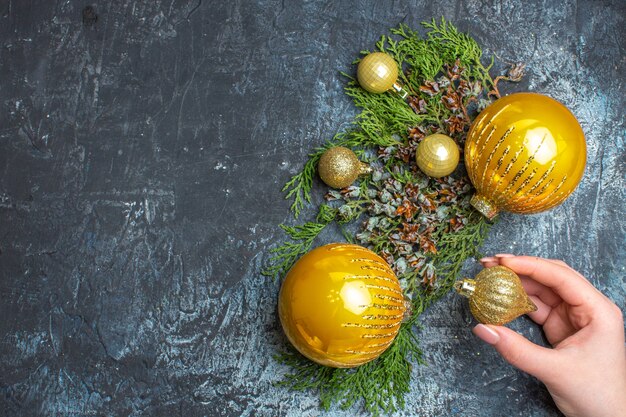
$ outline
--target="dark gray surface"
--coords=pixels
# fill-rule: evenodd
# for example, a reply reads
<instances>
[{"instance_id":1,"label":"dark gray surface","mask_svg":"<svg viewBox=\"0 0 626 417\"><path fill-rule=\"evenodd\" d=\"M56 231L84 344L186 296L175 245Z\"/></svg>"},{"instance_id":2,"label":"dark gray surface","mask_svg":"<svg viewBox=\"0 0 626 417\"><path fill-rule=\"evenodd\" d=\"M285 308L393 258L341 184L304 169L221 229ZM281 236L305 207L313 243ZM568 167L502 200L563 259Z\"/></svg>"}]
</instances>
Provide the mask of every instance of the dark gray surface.
<instances>
[{"instance_id":1,"label":"dark gray surface","mask_svg":"<svg viewBox=\"0 0 626 417\"><path fill-rule=\"evenodd\" d=\"M342 91L341 71L353 71L350 62L400 21L413 26L432 17L445 16L505 62L527 62L528 78L515 88L546 93L564 102L579 119L588 139L588 164L582 185L564 205L548 213L527 217L504 215L491 234L484 252L515 252L565 259L625 309L624 272L624 132L625 10L624 1L432 1L394 2L153 0L101 2L0 0L0 345L0 414L10 416L53 415L320 416L316 393L292 393L271 385L283 370L270 357L286 343L275 316L278 285L258 274L270 248L285 239L276 224L291 220L279 187L303 165L308 151L347 126L357 112ZM405 416L558 416L546 391L538 382L503 363L492 350L471 336L466 302L451 294L422 316L420 336L429 366L416 367ZM524 318L512 326L540 342L540 331ZM83 8L91 3L98 18L83 21ZM360 412L333 410L325 415L352 416ZM335 232L324 234L319 244L339 239ZM478 270L475 262L468 262L468 273Z\"/></svg>"}]
</instances>

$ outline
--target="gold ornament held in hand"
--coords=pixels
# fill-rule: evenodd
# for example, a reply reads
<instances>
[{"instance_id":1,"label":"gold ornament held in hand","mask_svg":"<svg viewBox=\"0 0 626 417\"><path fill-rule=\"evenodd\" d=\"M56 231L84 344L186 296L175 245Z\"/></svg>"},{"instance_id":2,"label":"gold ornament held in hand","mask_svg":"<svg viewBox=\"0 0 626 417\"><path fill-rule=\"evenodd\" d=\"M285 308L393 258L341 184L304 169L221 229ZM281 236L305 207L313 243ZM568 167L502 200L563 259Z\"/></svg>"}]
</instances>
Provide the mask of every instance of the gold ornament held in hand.
<instances>
[{"instance_id":1,"label":"gold ornament held in hand","mask_svg":"<svg viewBox=\"0 0 626 417\"><path fill-rule=\"evenodd\" d=\"M357 66L357 79L362 88L371 93L383 93L387 91L394 91L404 99L409 94L398 82L398 66L395 60L389 54L382 52L373 52L364 57Z\"/></svg>"},{"instance_id":2,"label":"gold ornament held in hand","mask_svg":"<svg viewBox=\"0 0 626 417\"><path fill-rule=\"evenodd\" d=\"M427 175L434 178L438 178L449 175L456 169L459 161L460 153L456 142L451 138L442 134L432 134L423 139L416 149L416 162L421 171Z\"/></svg>"},{"instance_id":3,"label":"gold ornament held in hand","mask_svg":"<svg viewBox=\"0 0 626 417\"><path fill-rule=\"evenodd\" d=\"M490 220L501 210L522 214L531 214L549 209L563 202L575 189L583 176L586 160L586 146L584 134L574 115L565 106L551 98L537 93L516 93L499 99L482 111L473 123L466 139L464 156L469 178L477 191L470 203Z\"/></svg>"},{"instance_id":4,"label":"gold ornament held in hand","mask_svg":"<svg viewBox=\"0 0 626 417\"><path fill-rule=\"evenodd\" d=\"M378 357L391 345L399 330L407 309L399 281L385 260L370 250L354 244L334 243L317 248L307 253L297 261L288 273L281 287L278 312L284 332L294 347L309 359L325 366L344 368L354 367L368 362Z\"/></svg>"},{"instance_id":5,"label":"gold ornament held in hand","mask_svg":"<svg viewBox=\"0 0 626 417\"><path fill-rule=\"evenodd\" d=\"M470 311L477 320L483 324L504 325L520 316L537 310L536 306L525 292L518 276L509 268L502 266L495 266L481 270L474 279L465 279L455 283L454 288L462 295L469 298Z\"/></svg>"},{"instance_id":6,"label":"gold ornament held in hand","mask_svg":"<svg viewBox=\"0 0 626 417\"><path fill-rule=\"evenodd\" d=\"M360 175L370 174L372 170L370 166L360 161L352 150L344 147L332 147L323 153L318 163L318 172L322 180L330 187L340 189L350 186Z\"/></svg>"}]
</instances>

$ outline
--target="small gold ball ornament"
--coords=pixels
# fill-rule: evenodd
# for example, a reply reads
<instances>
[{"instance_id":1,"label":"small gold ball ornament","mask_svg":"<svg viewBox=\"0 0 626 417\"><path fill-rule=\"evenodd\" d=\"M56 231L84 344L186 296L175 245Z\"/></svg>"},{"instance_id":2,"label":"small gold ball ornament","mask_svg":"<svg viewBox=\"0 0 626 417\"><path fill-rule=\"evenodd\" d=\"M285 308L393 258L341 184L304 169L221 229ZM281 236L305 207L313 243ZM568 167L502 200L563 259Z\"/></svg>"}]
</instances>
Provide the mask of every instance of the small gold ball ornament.
<instances>
[{"instance_id":1,"label":"small gold ball ornament","mask_svg":"<svg viewBox=\"0 0 626 417\"><path fill-rule=\"evenodd\" d=\"M355 367L373 360L379 356L391 345L399 330L406 310L406 305L400 285L395 275L384 259L366 248L354 244L333 243L312 250L299 259L287 274L280 291L278 311L282 327L287 337L294 347L309 359L322 365L341 368Z\"/></svg>"},{"instance_id":2,"label":"small gold ball ornament","mask_svg":"<svg viewBox=\"0 0 626 417\"><path fill-rule=\"evenodd\" d=\"M537 310L536 306L525 292L518 276L509 268L502 266L495 266L489 268L485 268L472 279L467 278L454 284L454 288L462 295L469 298L470 311L477 320L483 324L504 325L520 316Z\"/></svg>"},{"instance_id":3,"label":"small gold ball ornament","mask_svg":"<svg viewBox=\"0 0 626 417\"><path fill-rule=\"evenodd\" d=\"M460 154L459 149L455 141L451 138L442 134L433 134L423 139L416 149L416 162L421 171L427 175L434 178L438 178L449 175L455 170L459 162Z\"/></svg>"},{"instance_id":4,"label":"small gold ball ornament","mask_svg":"<svg viewBox=\"0 0 626 417\"><path fill-rule=\"evenodd\" d=\"M357 66L357 79L362 88L371 93L383 93L390 90L394 91L404 98L409 94L398 82L398 66L395 60L389 54L382 52L373 52L364 57Z\"/></svg>"},{"instance_id":5,"label":"small gold ball ornament","mask_svg":"<svg viewBox=\"0 0 626 417\"><path fill-rule=\"evenodd\" d=\"M318 172L322 180L330 187L340 189L350 186L360 175L364 175L369 173L373 170L368 165L360 161L352 150L344 147L332 147L323 153L318 163Z\"/></svg>"}]
</instances>

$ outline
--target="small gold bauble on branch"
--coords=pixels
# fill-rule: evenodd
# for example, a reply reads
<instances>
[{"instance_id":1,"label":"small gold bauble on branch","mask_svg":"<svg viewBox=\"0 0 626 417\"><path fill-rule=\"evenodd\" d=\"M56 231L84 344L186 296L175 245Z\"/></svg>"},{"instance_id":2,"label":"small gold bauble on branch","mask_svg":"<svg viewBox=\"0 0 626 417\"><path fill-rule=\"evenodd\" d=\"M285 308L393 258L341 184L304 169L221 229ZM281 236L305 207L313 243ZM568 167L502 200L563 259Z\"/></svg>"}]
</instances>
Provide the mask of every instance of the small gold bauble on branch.
<instances>
[{"instance_id":1,"label":"small gold bauble on branch","mask_svg":"<svg viewBox=\"0 0 626 417\"><path fill-rule=\"evenodd\" d=\"M536 306L525 292L518 276L509 268L502 266L495 266L481 270L474 279L466 279L456 282L454 287L460 294L469 298L470 311L477 320L484 324L503 325L524 314L536 311Z\"/></svg>"},{"instance_id":2,"label":"small gold bauble on branch","mask_svg":"<svg viewBox=\"0 0 626 417\"><path fill-rule=\"evenodd\" d=\"M357 79L362 88L371 93L383 93L387 91L394 91L404 99L409 94L398 81L398 66L395 60L389 54L382 52L373 52L364 57L357 66Z\"/></svg>"},{"instance_id":3,"label":"small gold bauble on branch","mask_svg":"<svg viewBox=\"0 0 626 417\"><path fill-rule=\"evenodd\" d=\"M369 174L372 170L370 166L360 161L352 150L344 147L332 147L322 154L318 163L318 172L321 178L328 186L339 189L350 186L360 175Z\"/></svg>"},{"instance_id":4,"label":"small gold bauble on branch","mask_svg":"<svg viewBox=\"0 0 626 417\"><path fill-rule=\"evenodd\" d=\"M434 178L438 178L449 175L456 169L459 161L460 153L456 142L451 138L442 134L433 134L423 139L417 148L416 153L416 162L421 171L427 175Z\"/></svg>"},{"instance_id":5,"label":"small gold bauble on branch","mask_svg":"<svg viewBox=\"0 0 626 417\"><path fill-rule=\"evenodd\" d=\"M477 191L471 201L472 205L491 220L501 210L522 214L535 213L549 209L563 202L574 190L582 178L586 161L586 146L584 134L574 115L565 106L551 98L537 93L517 93L499 99L480 113L470 128L465 145L465 163L470 179Z\"/></svg>"},{"instance_id":6,"label":"small gold bauble on branch","mask_svg":"<svg viewBox=\"0 0 626 417\"><path fill-rule=\"evenodd\" d=\"M308 358L322 365L341 368L354 367L368 362L378 357L390 346L399 330L406 310L404 297L397 278L384 259L364 247L351 244L334 243L314 249L299 259L288 273L282 285L279 297L279 317L285 333L295 348Z\"/></svg>"}]
</instances>

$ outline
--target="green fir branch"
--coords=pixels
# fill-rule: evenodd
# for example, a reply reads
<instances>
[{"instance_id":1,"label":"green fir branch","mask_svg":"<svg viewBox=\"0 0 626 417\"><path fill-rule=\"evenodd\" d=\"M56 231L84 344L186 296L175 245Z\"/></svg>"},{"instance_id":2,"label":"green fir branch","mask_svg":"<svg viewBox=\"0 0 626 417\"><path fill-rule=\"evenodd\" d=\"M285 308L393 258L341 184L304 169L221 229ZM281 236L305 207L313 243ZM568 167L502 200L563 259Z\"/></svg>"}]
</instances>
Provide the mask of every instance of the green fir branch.
<instances>
[{"instance_id":1,"label":"green fir branch","mask_svg":"<svg viewBox=\"0 0 626 417\"><path fill-rule=\"evenodd\" d=\"M290 210L296 219L310 202L317 164L323 152L333 146L343 146L353 149L361 159L369 160L400 186L418 185L422 195L436 193L442 184L428 178L396 156L393 150L410 145L408 132L417 127L431 131L446 132L446 120L456 114L442 103L442 92L426 94L420 89L426 81L437 82L457 60L464 69L460 76L465 82L478 82L483 89L475 94L489 99L488 92L495 87L489 71L494 61L485 66L482 62L482 52L476 41L443 19L423 23L426 32L425 36L403 24L391 30L391 36L383 35L376 44L376 49L391 54L399 65L400 81L415 100L423 100L426 111L417 112L395 93L373 94L361 89L353 77L347 74L346 93L361 111L350 128L311 153L301 172L293 176L283 188L287 199L293 199ZM412 307L412 314L402 326L392 345L377 359L353 369L340 369L325 367L310 361L293 349L280 353L275 359L289 369L277 385L300 391L313 390L319 393L322 408L328 410L334 405L344 409L360 406L373 415L388 414L404 407L404 397L409 392L412 366L423 363L419 342L414 329L423 311L450 291L468 257L480 257L478 250L492 225L468 205L471 190L467 187L459 192L458 201L442 204L442 219L430 236L436 244L437 250L426 253L416 250L424 264L397 273ZM361 180L358 186L333 194L336 201L320 205L316 220L294 226L280 225L289 239L271 251L272 256L263 274L275 278L283 276L299 258L311 249L316 238L329 224L336 223L347 242L360 242L360 235L351 236L345 225L364 218L368 221L374 216L384 217L385 225L369 235L366 245L378 253L394 254L393 234L398 232L406 219L394 212L395 206L381 214L370 212L374 194L384 192L382 184L369 177ZM450 218L464 218L463 227L451 231ZM433 285L424 284L424 271L436 273ZM469 94L463 98L464 107L479 98ZM389 151L386 159L377 163L375 155ZM461 145L465 134L462 130L453 137Z\"/></svg>"},{"instance_id":2,"label":"green fir branch","mask_svg":"<svg viewBox=\"0 0 626 417\"><path fill-rule=\"evenodd\" d=\"M456 58L460 59L462 65L469 68L471 76L480 80L485 87L493 88L494 83L489 73L494 61L493 56L489 64L486 68L481 62L482 54L482 50L475 40L466 34L459 32L457 28L442 17L439 23L433 18L430 22L423 22L422 25L429 30L427 34L427 38L430 43L440 51L443 60L449 62L453 62Z\"/></svg>"},{"instance_id":3,"label":"green fir branch","mask_svg":"<svg viewBox=\"0 0 626 417\"><path fill-rule=\"evenodd\" d=\"M298 258L310 250L314 240L325 227L334 220L337 215L337 210L325 205L321 205L315 222L308 222L304 224L295 226L279 225L282 230L286 232L290 240L284 243L280 246L271 250L272 256L269 260L269 265L262 271L262 275L276 278L283 275L288 271Z\"/></svg>"},{"instance_id":4,"label":"green fir branch","mask_svg":"<svg viewBox=\"0 0 626 417\"><path fill-rule=\"evenodd\" d=\"M304 254L311 248L313 241L322 230L326 227L328 223L308 222L302 225L292 226L280 225L281 229L287 233L291 240L284 243L280 246L271 250L272 256L269 260L269 265L261 272L265 276L272 277L276 279L286 273L300 256Z\"/></svg>"},{"instance_id":5,"label":"green fir branch","mask_svg":"<svg viewBox=\"0 0 626 417\"><path fill-rule=\"evenodd\" d=\"M315 390L319 392L322 409L329 410L334 403L342 409L348 409L359 404L372 415L389 414L405 407L405 396L410 390L410 381L413 364L423 364L422 355L417 339L411 328L412 323L404 323L401 328L393 344L376 360L352 369L326 367L312 362L293 349L281 353L275 356L276 361L287 366L290 370L276 385L299 391Z\"/></svg>"},{"instance_id":6,"label":"green fir branch","mask_svg":"<svg viewBox=\"0 0 626 417\"><path fill-rule=\"evenodd\" d=\"M293 213L295 218L298 218L299 214L306 204L311 202L311 190L313 185L313 181L316 171L316 165L322 153L312 155L306 163L302 171L291 178L282 189L282 191L287 193L285 197L287 199L293 198L293 202L290 207L290 209Z\"/></svg>"},{"instance_id":7,"label":"green fir branch","mask_svg":"<svg viewBox=\"0 0 626 417\"><path fill-rule=\"evenodd\" d=\"M487 220L479 213L471 209L467 209L468 224L459 232L455 233L447 233L442 236L439 241L441 246L447 249L444 251L439 251L435 257L434 261L438 275L437 286L432 296L434 302L450 291L458 278L464 262L467 258L481 258L479 250L493 224Z\"/></svg>"}]
</instances>

